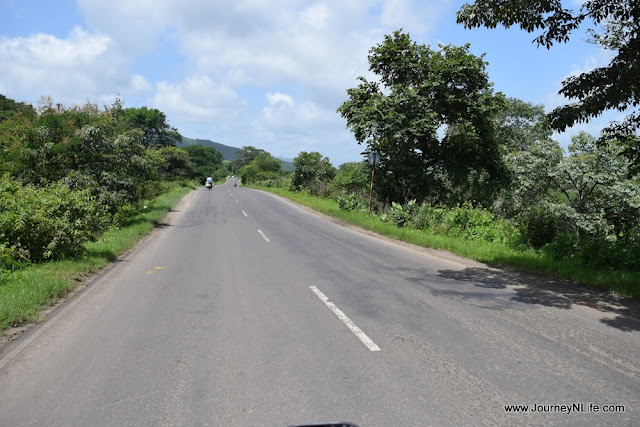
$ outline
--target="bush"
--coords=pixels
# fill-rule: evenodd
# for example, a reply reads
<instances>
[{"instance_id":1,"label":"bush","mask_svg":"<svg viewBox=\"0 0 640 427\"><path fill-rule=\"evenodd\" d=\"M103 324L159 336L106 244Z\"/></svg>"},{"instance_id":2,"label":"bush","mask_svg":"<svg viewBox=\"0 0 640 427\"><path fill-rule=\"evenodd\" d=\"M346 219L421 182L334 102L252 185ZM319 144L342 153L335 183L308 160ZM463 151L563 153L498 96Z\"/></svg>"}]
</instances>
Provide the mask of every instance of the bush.
<instances>
[{"instance_id":1,"label":"bush","mask_svg":"<svg viewBox=\"0 0 640 427\"><path fill-rule=\"evenodd\" d=\"M106 227L108 222L102 208L88 192L83 190L71 190L60 182L37 188L30 186L22 186L5 175L0 178L0 243L4 248L3 253L5 258L8 250L15 261L21 258L36 262L48 259L56 259L80 253L83 249L83 244L100 236Z\"/></svg>"},{"instance_id":2,"label":"bush","mask_svg":"<svg viewBox=\"0 0 640 427\"><path fill-rule=\"evenodd\" d=\"M362 210L366 208L362 201L358 198L356 194L351 193L346 195L339 195L336 199L340 209L347 211Z\"/></svg>"},{"instance_id":3,"label":"bush","mask_svg":"<svg viewBox=\"0 0 640 427\"><path fill-rule=\"evenodd\" d=\"M519 231L512 223L507 220L495 218L493 214L483 208L473 208L470 203L466 203L459 207L448 209L435 207L425 203L418 206L414 199L405 205L393 202L381 217L383 221L393 221L397 227L409 226L435 234L442 234L465 238L470 240L475 239L501 243L507 245L516 246L521 239Z\"/></svg>"},{"instance_id":4,"label":"bush","mask_svg":"<svg viewBox=\"0 0 640 427\"><path fill-rule=\"evenodd\" d=\"M555 260L568 260L576 256L577 239L575 234L563 233L558 233L551 242L545 245L542 249L542 251L550 256Z\"/></svg>"},{"instance_id":5,"label":"bush","mask_svg":"<svg viewBox=\"0 0 640 427\"><path fill-rule=\"evenodd\" d=\"M404 206L399 203L393 202L387 213L388 217L394 222L397 227L403 227L408 225L417 208L415 200L411 200Z\"/></svg>"},{"instance_id":6,"label":"bush","mask_svg":"<svg viewBox=\"0 0 640 427\"><path fill-rule=\"evenodd\" d=\"M434 231L438 230L443 231L445 209L436 207L426 203L424 203L416 209L414 214L410 220L412 226L418 229L425 230L430 229Z\"/></svg>"},{"instance_id":7,"label":"bush","mask_svg":"<svg viewBox=\"0 0 640 427\"><path fill-rule=\"evenodd\" d=\"M450 210L445 217L447 224L447 233L451 235L463 237L467 239L480 239L488 241L495 241L507 244L514 243L517 232L514 226L504 220L496 219L492 213L482 207L474 208L467 202L461 206Z\"/></svg>"},{"instance_id":8,"label":"bush","mask_svg":"<svg viewBox=\"0 0 640 427\"><path fill-rule=\"evenodd\" d=\"M331 196L332 189L329 182L316 180L316 181L307 182L306 187L311 195L316 196L327 198Z\"/></svg>"},{"instance_id":9,"label":"bush","mask_svg":"<svg viewBox=\"0 0 640 427\"><path fill-rule=\"evenodd\" d=\"M545 245L553 241L558 232L558 221L555 215L551 211L540 206L535 206L523 214L518 219L518 224L521 230L524 242L536 249L540 249Z\"/></svg>"}]
</instances>

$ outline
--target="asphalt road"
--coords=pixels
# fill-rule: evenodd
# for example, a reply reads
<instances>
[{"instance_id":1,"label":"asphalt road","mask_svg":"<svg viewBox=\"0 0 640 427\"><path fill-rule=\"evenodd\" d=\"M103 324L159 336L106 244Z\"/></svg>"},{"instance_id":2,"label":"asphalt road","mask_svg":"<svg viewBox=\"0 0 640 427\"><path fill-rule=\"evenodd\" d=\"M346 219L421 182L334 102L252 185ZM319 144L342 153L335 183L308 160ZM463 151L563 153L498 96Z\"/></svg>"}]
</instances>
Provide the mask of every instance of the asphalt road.
<instances>
[{"instance_id":1,"label":"asphalt road","mask_svg":"<svg viewBox=\"0 0 640 427\"><path fill-rule=\"evenodd\" d=\"M495 269L445 254L410 247L346 228L277 197L228 184L210 190L200 189L190 193L160 227L133 252L92 282L82 293L52 312L48 319L0 349L0 425L204 425L275 426L346 419L361 426L422 425L640 425L640 323L636 303L566 286L558 282ZM537 413L507 413L505 405L539 405Z\"/></svg>"}]
</instances>

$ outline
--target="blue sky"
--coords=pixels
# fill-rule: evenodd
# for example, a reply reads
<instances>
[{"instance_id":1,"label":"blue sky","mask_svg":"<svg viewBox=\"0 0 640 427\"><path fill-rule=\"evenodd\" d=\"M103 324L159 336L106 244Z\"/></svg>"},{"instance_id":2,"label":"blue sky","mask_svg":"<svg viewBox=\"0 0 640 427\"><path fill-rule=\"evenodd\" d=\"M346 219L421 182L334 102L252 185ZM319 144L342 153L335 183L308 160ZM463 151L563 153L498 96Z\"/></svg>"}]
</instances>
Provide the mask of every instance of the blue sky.
<instances>
[{"instance_id":1,"label":"blue sky","mask_svg":"<svg viewBox=\"0 0 640 427\"><path fill-rule=\"evenodd\" d=\"M419 0L222 0L109 0L0 0L0 93L16 100L36 104L44 94L65 105L80 104L88 100L99 104L110 103L118 93L127 106L159 108L185 137L208 139L236 147L251 145L265 149L275 156L293 158L301 151L319 151L335 164L358 160L364 147L357 145L336 110L346 98L345 90L356 85L358 76L373 77L368 71L367 51L401 26L417 42L432 45L470 43L473 54L486 54L489 76L496 90L535 104L543 104L548 111L566 101L557 95L561 82L572 73L582 72L607 63L607 53L585 42L579 33L568 43L548 50L531 43L534 36L518 29L466 30L455 22L455 13L465 1ZM579 129L598 134L606 122L620 115L613 113L555 136L564 147ZM578 8L581 0L564 0L566 6Z\"/></svg>"}]
</instances>

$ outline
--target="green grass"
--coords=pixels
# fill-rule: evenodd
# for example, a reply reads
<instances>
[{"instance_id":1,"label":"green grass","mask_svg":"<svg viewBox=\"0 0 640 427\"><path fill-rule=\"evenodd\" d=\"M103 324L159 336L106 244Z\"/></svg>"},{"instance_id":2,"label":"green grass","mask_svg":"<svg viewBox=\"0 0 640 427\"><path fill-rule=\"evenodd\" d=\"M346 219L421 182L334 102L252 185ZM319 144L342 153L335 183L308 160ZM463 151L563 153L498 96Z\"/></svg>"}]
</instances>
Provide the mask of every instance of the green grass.
<instances>
[{"instance_id":1,"label":"green grass","mask_svg":"<svg viewBox=\"0 0 640 427\"><path fill-rule=\"evenodd\" d=\"M595 288L606 290L614 294L628 296L640 301L640 273L634 272L614 271L589 268L575 262L554 260L539 251L529 250L519 250L502 244L478 240L471 240L445 235L433 234L407 227L399 228L391 223L381 221L378 216L356 211L342 211L334 200L314 196L301 192L294 192L280 188L266 187L254 187L262 190L274 193L350 224L355 225L387 237L425 247L445 250L464 257L495 266L510 266L526 272L541 274L561 279L566 279Z\"/></svg>"},{"instance_id":2,"label":"green grass","mask_svg":"<svg viewBox=\"0 0 640 427\"><path fill-rule=\"evenodd\" d=\"M0 330L26 322L37 320L43 310L50 306L85 278L102 268L122 254L134 247L140 239L149 233L181 199L191 190L194 186L176 184L166 193L147 203L147 209L130 219L128 227L108 230L100 240L87 244L87 251L82 257L30 266L11 274L0 286Z\"/></svg>"}]
</instances>

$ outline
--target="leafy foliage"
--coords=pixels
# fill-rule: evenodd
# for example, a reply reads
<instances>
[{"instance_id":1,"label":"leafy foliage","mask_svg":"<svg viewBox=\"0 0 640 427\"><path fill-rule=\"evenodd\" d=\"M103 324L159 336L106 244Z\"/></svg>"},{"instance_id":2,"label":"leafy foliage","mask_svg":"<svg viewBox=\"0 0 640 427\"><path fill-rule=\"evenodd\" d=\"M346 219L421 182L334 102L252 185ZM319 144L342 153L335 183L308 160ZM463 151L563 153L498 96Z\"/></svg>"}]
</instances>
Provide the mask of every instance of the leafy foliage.
<instances>
[{"instance_id":1,"label":"leafy foliage","mask_svg":"<svg viewBox=\"0 0 640 427\"><path fill-rule=\"evenodd\" d=\"M269 154L265 150L261 149L251 146L245 146L240 149L236 154L236 158L231 163L232 170L237 171L250 164L258 155L263 154Z\"/></svg>"},{"instance_id":2,"label":"leafy foliage","mask_svg":"<svg viewBox=\"0 0 640 427\"><path fill-rule=\"evenodd\" d=\"M458 22L469 28L484 26L490 28L500 25L507 27L515 25L528 32L542 31L535 39L537 44L549 48L556 43L569 41L572 32L585 23L591 26L589 30L593 42L616 53L608 65L569 78L564 81L560 94L575 102L556 108L550 115L551 128L562 131L578 123L585 122L610 109L630 112L622 123L612 123L604 132L604 138L633 139L637 148L636 132L640 124L640 113L637 108L640 102L640 3L634 0L590 0L583 2L578 11L569 10L568 2L539 0L531 1L509 0L477 0L471 4L466 4L458 11Z\"/></svg>"},{"instance_id":3,"label":"leafy foliage","mask_svg":"<svg viewBox=\"0 0 640 427\"><path fill-rule=\"evenodd\" d=\"M441 234L459 237L469 240L481 240L515 246L521 239L519 230L509 221L496 218L494 214L483 208L479 207L474 208L469 202L457 207L449 208L436 207L427 203L417 204L414 199L403 205L394 201L381 217L382 221L391 221L398 227L408 226L434 234Z\"/></svg>"},{"instance_id":4,"label":"leafy foliage","mask_svg":"<svg viewBox=\"0 0 640 427\"><path fill-rule=\"evenodd\" d=\"M272 157L269 153L260 150L253 158L250 163L241 168L240 173L242 182L251 184L263 181L268 181L276 179L279 176L281 164L280 160Z\"/></svg>"},{"instance_id":5,"label":"leafy foliage","mask_svg":"<svg viewBox=\"0 0 640 427\"><path fill-rule=\"evenodd\" d=\"M493 119L503 99L502 95L494 95L485 70L486 63L482 59L469 53L469 46L440 46L439 52L413 42L408 34L398 31L384 38L384 42L372 48L369 55L370 70L380 76L380 83L360 77L360 85L347 91L349 98L338 110L347 121L347 127L353 132L358 143L367 145L367 152L376 151L381 154L380 172L376 186L383 198L388 201L418 199L449 200L462 199L462 194L478 188L494 188L503 175ZM444 128L444 137L438 136ZM457 196L448 193L458 192Z\"/></svg>"},{"instance_id":6,"label":"leafy foliage","mask_svg":"<svg viewBox=\"0 0 640 427\"><path fill-rule=\"evenodd\" d=\"M193 167L191 163L191 158L188 151L186 150L171 146L159 148L156 153L161 160L159 169L163 178L168 179L180 177L188 177L193 175Z\"/></svg>"},{"instance_id":7,"label":"leafy foliage","mask_svg":"<svg viewBox=\"0 0 640 427\"><path fill-rule=\"evenodd\" d=\"M575 234L579 240L582 235L603 236L614 236L626 233L640 225L640 183L637 178L630 178L629 161L621 155L622 148L612 140L605 146L597 146L595 138L583 132L573 137L569 149L569 157L563 157L558 143L542 142L533 147L531 151L515 153L508 157L510 167L517 177L514 188L505 204L509 205L513 213L525 212L535 205L539 205L553 212L559 223L560 231Z\"/></svg>"},{"instance_id":8,"label":"leafy foliage","mask_svg":"<svg viewBox=\"0 0 640 427\"><path fill-rule=\"evenodd\" d=\"M503 148L504 152L524 151L529 150L532 145L539 141L547 140L551 139L552 134L543 105L534 105L516 98L507 98L504 103L498 111L496 118L496 139Z\"/></svg>"},{"instance_id":9,"label":"leafy foliage","mask_svg":"<svg viewBox=\"0 0 640 427\"><path fill-rule=\"evenodd\" d=\"M223 155L214 148L200 145L190 145L182 148L189 156L192 167L191 177L201 180L201 183L204 184L206 177L212 177L216 180L223 177L226 171L222 170L223 162Z\"/></svg>"},{"instance_id":10,"label":"leafy foliage","mask_svg":"<svg viewBox=\"0 0 640 427\"><path fill-rule=\"evenodd\" d=\"M141 141L142 145L148 148L174 147L182 141L182 137L177 130L168 124L165 114L156 109L150 109L146 107L136 108L129 108L123 109L118 105L119 108L114 108L113 110L127 129L138 129L142 130L143 134Z\"/></svg>"},{"instance_id":11,"label":"leafy foliage","mask_svg":"<svg viewBox=\"0 0 640 427\"><path fill-rule=\"evenodd\" d=\"M139 109L124 109L119 100L102 110L92 103L66 108L60 104L54 106L52 98L43 98L39 104L38 113L23 105L2 97L0 101L0 110L13 112L0 122L0 171L3 175L0 191L0 257L4 266L24 260L36 262L78 254L84 243L99 236L107 223L118 223L112 215L135 206L142 198L156 196L162 187L156 180L162 179L169 180L191 174L191 162L187 152L174 147L170 140L179 137L167 124L164 115L157 110ZM156 136L152 144L149 138L154 131Z\"/></svg>"},{"instance_id":12,"label":"leafy foliage","mask_svg":"<svg viewBox=\"0 0 640 427\"><path fill-rule=\"evenodd\" d=\"M366 162L349 162L340 165L332 181L332 186L338 190L350 194L361 195L367 193L369 189L370 177L370 168Z\"/></svg>"},{"instance_id":13,"label":"leafy foliage","mask_svg":"<svg viewBox=\"0 0 640 427\"><path fill-rule=\"evenodd\" d=\"M30 186L22 186L5 174L0 179L0 245L5 253L10 252L14 259L27 259L31 261L41 261L45 259L58 258L77 254L83 251L83 243L96 239L105 228L108 222L103 209L87 191L72 191L60 182L37 188Z\"/></svg>"},{"instance_id":14,"label":"leafy foliage","mask_svg":"<svg viewBox=\"0 0 640 427\"><path fill-rule=\"evenodd\" d=\"M366 207L366 203L359 197L353 193L348 194L342 194L337 196L336 199L340 209L347 211L351 211L364 210Z\"/></svg>"},{"instance_id":15,"label":"leafy foliage","mask_svg":"<svg viewBox=\"0 0 640 427\"><path fill-rule=\"evenodd\" d=\"M31 105L20 103L8 98L0 93L0 122L7 120L12 117L16 114L23 114L32 117L36 115L35 111Z\"/></svg>"},{"instance_id":16,"label":"leafy foliage","mask_svg":"<svg viewBox=\"0 0 640 427\"><path fill-rule=\"evenodd\" d=\"M328 183L332 180L336 173L336 169L332 166L328 157L323 157L321 153L317 152L308 152L302 151L294 160L294 169L291 182L291 188L295 190L306 189L310 190L312 194L319 194L326 190Z\"/></svg>"}]
</instances>

